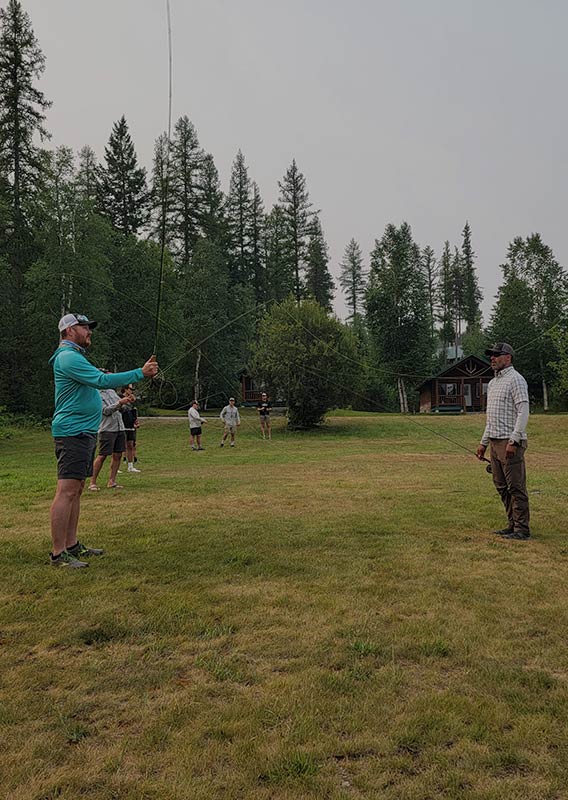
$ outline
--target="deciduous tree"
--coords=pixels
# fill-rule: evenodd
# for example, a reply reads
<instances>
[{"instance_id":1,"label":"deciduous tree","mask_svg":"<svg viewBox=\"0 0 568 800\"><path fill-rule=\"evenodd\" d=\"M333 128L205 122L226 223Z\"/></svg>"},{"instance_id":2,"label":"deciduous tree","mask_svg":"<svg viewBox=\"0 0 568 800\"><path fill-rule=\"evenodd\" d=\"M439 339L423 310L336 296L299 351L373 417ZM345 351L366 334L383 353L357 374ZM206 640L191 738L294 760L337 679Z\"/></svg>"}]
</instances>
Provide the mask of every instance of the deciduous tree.
<instances>
[{"instance_id":1,"label":"deciduous tree","mask_svg":"<svg viewBox=\"0 0 568 800\"><path fill-rule=\"evenodd\" d=\"M310 428L319 424L328 410L340 404L350 403L351 391L357 392L360 387L361 371L357 361L356 340L350 328L327 314L320 304L313 300L304 300L298 305L293 297L278 304L274 304L261 322L254 363L254 374L267 383L273 397L286 399L288 406L288 424L294 428Z\"/></svg>"}]
</instances>

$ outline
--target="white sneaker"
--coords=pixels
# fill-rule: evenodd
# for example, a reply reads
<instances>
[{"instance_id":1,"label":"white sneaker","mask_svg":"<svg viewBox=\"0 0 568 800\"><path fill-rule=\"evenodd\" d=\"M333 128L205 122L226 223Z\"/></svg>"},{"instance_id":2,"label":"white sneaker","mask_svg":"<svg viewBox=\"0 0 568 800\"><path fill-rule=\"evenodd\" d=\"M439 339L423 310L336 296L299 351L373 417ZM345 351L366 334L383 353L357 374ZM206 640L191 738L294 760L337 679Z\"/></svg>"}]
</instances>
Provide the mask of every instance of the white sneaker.
<instances>
[{"instance_id":1,"label":"white sneaker","mask_svg":"<svg viewBox=\"0 0 568 800\"><path fill-rule=\"evenodd\" d=\"M140 473L141 471L133 466L131 465L129 465L128 470L129 473Z\"/></svg>"},{"instance_id":2,"label":"white sneaker","mask_svg":"<svg viewBox=\"0 0 568 800\"><path fill-rule=\"evenodd\" d=\"M118 469L120 470L117 470L117 474L122 474L122 470Z\"/></svg>"}]
</instances>

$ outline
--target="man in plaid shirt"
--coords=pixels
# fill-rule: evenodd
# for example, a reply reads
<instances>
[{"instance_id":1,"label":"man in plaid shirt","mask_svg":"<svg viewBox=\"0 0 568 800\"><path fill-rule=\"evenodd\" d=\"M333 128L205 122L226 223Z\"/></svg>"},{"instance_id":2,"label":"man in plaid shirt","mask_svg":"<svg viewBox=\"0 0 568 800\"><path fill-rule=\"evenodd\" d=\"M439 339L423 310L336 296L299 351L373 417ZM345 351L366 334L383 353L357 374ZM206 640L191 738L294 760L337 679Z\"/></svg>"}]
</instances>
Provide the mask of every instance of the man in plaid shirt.
<instances>
[{"instance_id":1,"label":"man in plaid shirt","mask_svg":"<svg viewBox=\"0 0 568 800\"><path fill-rule=\"evenodd\" d=\"M491 462L493 482L504 504L508 519L508 527L494 532L506 539L525 540L530 538L528 493L526 487L525 452L527 445L526 428L529 416L529 400L526 380L512 366L514 351L508 343L500 342L484 352L489 356L495 376L488 385L485 432L477 449L477 458L483 458L488 444L491 444Z\"/></svg>"}]
</instances>

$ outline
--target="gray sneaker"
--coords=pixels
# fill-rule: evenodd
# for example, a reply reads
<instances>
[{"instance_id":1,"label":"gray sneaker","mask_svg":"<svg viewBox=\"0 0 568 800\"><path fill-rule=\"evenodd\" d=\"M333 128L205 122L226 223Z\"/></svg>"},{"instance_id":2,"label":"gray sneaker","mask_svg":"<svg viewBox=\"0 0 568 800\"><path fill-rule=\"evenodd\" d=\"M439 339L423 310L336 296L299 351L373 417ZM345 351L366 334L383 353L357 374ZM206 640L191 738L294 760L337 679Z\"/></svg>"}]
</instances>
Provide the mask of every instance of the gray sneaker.
<instances>
[{"instance_id":1,"label":"gray sneaker","mask_svg":"<svg viewBox=\"0 0 568 800\"><path fill-rule=\"evenodd\" d=\"M50 556L50 563L52 567L64 567L73 569L84 568L89 566L88 562L81 561L75 558L66 551L62 551L57 557Z\"/></svg>"}]
</instances>

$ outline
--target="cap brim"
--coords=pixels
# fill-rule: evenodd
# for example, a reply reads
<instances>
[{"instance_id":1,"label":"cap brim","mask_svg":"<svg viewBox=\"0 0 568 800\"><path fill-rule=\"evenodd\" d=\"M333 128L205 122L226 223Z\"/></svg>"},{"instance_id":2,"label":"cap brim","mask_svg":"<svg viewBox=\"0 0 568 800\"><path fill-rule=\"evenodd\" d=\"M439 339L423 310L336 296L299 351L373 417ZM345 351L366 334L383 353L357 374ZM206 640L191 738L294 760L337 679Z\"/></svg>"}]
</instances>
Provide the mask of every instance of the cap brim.
<instances>
[{"instance_id":1,"label":"cap brim","mask_svg":"<svg viewBox=\"0 0 568 800\"><path fill-rule=\"evenodd\" d=\"M485 355L490 356L495 355L493 356L498 356L503 355L505 354L501 351L489 350L485 350Z\"/></svg>"}]
</instances>

